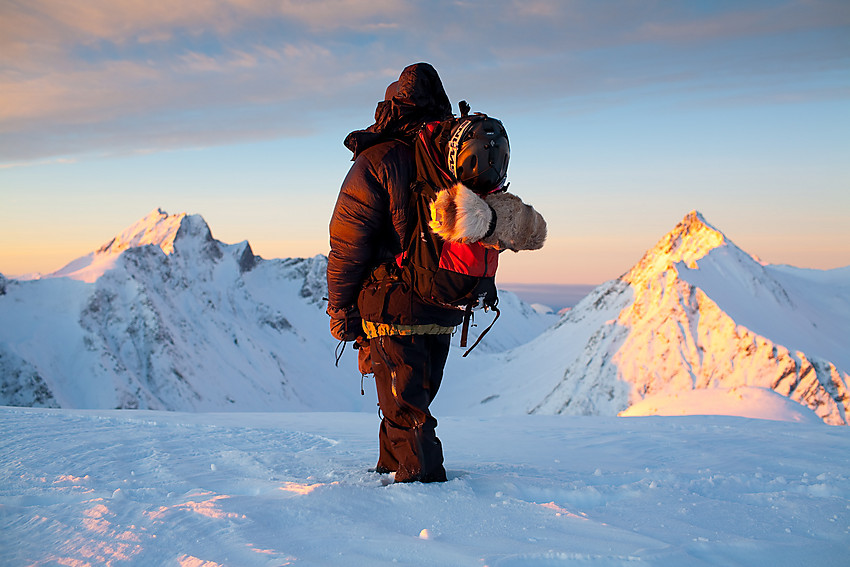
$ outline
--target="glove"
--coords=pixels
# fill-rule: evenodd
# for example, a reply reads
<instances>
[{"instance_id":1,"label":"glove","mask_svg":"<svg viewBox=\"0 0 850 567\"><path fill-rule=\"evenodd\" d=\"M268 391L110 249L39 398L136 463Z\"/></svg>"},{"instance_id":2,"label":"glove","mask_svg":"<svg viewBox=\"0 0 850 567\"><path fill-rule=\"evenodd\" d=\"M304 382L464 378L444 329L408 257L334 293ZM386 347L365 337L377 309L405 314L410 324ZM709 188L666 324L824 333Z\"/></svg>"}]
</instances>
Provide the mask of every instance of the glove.
<instances>
[{"instance_id":1,"label":"glove","mask_svg":"<svg viewBox=\"0 0 850 567\"><path fill-rule=\"evenodd\" d=\"M345 308L334 308L328 305L327 312L330 317L330 331L333 337L341 341L354 341L363 336L362 321L356 304Z\"/></svg>"}]
</instances>

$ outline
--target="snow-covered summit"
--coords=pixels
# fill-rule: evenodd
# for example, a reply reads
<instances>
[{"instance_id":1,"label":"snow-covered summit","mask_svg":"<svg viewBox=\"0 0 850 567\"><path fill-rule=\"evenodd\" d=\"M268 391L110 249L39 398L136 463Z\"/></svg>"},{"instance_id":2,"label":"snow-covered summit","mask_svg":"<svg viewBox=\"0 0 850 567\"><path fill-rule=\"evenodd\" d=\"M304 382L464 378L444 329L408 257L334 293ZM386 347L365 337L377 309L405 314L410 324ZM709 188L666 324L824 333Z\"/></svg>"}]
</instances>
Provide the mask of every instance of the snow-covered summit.
<instances>
[{"instance_id":1,"label":"snow-covered summit","mask_svg":"<svg viewBox=\"0 0 850 567\"><path fill-rule=\"evenodd\" d=\"M529 344L482 364L481 378L467 379L464 392L452 398L467 401L461 410L485 413L514 413L518 406L528 413L560 413L578 415L614 415L653 396L670 396L690 390L759 388L770 389L807 407L829 424L847 424L850 410L850 351L845 343L850 333L850 281L847 270L818 271L763 265L693 210L621 277L599 286L554 326ZM681 395L682 411L688 414L688 398ZM533 376L531 381L517 383L516 375Z\"/></svg>"},{"instance_id":2,"label":"snow-covered summit","mask_svg":"<svg viewBox=\"0 0 850 567\"><path fill-rule=\"evenodd\" d=\"M211 239L208 227L201 217L197 216L189 217L184 213L170 215L161 209L157 208L104 245L96 252L100 254L117 254L128 248L149 245L154 245L160 247L166 255L174 252L174 242L185 220L190 221L186 224L202 225Z\"/></svg>"},{"instance_id":3,"label":"snow-covered summit","mask_svg":"<svg viewBox=\"0 0 850 567\"><path fill-rule=\"evenodd\" d=\"M697 261L709 254L712 250L725 246L737 247L720 231L707 222L701 213L697 211L690 211L671 231L661 238L655 246L646 252L639 262L624 276L623 280L634 283L642 282L672 268L676 264L681 262L690 267L695 267Z\"/></svg>"},{"instance_id":4,"label":"snow-covered summit","mask_svg":"<svg viewBox=\"0 0 850 567\"><path fill-rule=\"evenodd\" d=\"M91 253L74 260L59 270L44 277L48 278L63 277L92 283L114 267L119 258L126 250L148 246L159 248L165 256L173 254L181 247L186 252L202 252L213 257L219 253L207 222L199 215L190 215L183 213L170 215L161 209L157 208Z\"/></svg>"}]
</instances>

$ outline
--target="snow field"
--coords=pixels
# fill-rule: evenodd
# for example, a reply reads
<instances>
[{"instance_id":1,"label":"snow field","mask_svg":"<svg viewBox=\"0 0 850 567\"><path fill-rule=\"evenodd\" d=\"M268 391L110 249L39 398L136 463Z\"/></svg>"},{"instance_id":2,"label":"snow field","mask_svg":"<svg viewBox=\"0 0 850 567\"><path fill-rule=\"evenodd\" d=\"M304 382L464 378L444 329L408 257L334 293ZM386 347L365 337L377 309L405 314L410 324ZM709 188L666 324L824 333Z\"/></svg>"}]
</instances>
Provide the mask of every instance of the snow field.
<instances>
[{"instance_id":1,"label":"snow field","mask_svg":"<svg viewBox=\"0 0 850 567\"><path fill-rule=\"evenodd\" d=\"M442 484L386 484L387 477L367 472L377 458L377 416L360 413L258 413L198 414L134 411L0 408L0 565L258 565L473 565L477 566L622 565L845 565L850 541L850 433L847 428L727 417L675 417L629 418L540 416L441 418L439 427L450 481Z\"/></svg>"}]
</instances>

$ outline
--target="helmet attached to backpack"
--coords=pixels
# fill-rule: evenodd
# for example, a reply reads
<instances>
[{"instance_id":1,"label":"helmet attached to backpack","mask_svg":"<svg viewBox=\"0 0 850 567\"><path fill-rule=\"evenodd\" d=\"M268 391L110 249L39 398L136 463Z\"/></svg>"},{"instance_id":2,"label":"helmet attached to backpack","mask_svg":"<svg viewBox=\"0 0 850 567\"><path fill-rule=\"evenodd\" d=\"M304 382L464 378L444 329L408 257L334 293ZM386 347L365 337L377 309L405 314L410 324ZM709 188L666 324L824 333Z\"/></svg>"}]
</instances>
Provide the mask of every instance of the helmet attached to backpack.
<instances>
[{"instance_id":1,"label":"helmet attached to backpack","mask_svg":"<svg viewBox=\"0 0 850 567\"><path fill-rule=\"evenodd\" d=\"M447 163L449 171L457 180L478 194L487 194L502 186L506 179L510 152L507 134L501 121L480 113L469 115L464 113L452 130L447 149Z\"/></svg>"}]
</instances>

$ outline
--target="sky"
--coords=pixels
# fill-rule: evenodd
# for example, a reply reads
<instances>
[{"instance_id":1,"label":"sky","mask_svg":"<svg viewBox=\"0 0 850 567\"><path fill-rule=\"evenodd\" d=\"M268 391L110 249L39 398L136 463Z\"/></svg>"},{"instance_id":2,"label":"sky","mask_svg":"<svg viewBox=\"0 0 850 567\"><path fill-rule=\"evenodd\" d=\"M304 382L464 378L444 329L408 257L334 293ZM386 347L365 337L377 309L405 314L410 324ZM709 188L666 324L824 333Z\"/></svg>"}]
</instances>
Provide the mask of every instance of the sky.
<instances>
[{"instance_id":1,"label":"sky","mask_svg":"<svg viewBox=\"0 0 850 567\"><path fill-rule=\"evenodd\" d=\"M696 210L740 247L769 263L824 269L850 265L850 6L845 0L643 1L578 1L196 0L165 4L140 0L0 0L0 274L49 273L100 246L154 209L203 215L215 237L229 244L248 240L257 254L271 259L328 253L327 225L351 156L341 143L348 132L369 126L386 87L409 64L426 60L438 69L454 108L461 99L504 122L511 142L510 189L545 215L550 238L541 251L501 254L498 281L532 284L596 284L620 276L691 210Z\"/></svg>"}]
</instances>

